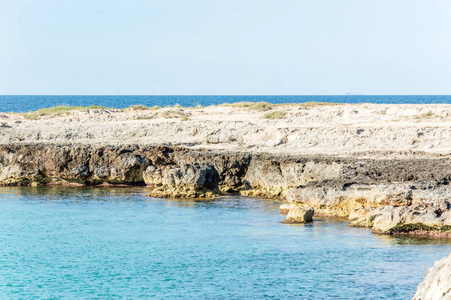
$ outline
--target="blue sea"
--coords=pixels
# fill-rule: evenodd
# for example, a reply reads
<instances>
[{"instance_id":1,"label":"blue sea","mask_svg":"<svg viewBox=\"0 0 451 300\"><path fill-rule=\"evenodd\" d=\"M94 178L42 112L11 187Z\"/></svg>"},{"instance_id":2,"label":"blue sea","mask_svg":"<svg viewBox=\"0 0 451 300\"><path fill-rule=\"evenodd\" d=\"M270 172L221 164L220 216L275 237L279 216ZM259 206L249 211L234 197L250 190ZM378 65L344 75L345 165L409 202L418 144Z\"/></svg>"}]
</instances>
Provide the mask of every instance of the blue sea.
<instances>
[{"instance_id":1,"label":"blue sea","mask_svg":"<svg viewBox=\"0 0 451 300\"><path fill-rule=\"evenodd\" d=\"M200 105L204 106L245 101L254 102L264 101L275 104L286 103L300 103L313 101L320 102L349 103L370 103L403 104L451 103L451 95L416 95L400 96L380 95L376 96L362 95L312 96L248 96L140 96L84 96L80 95L74 96L8 96L4 95L0 97L0 112L26 112L48 107L60 105L83 106L98 105L113 108L125 108L132 105L139 104L149 106L172 106L176 104L188 107Z\"/></svg>"},{"instance_id":2,"label":"blue sea","mask_svg":"<svg viewBox=\"0 0 451 300\"><path fill-rule=\"evenodd\" d=\"M410 299L430 266L437 260L449 254L451 245L448 241L374 235L367 229L349 228L346 222L335 219L315 219L314 223L303 225L288 225L279 223L285 217L278 214L278 202L237 196L220 198L210 201L190 201L161 199L144 196L146 188L105 188L21 187L23 188L0 188L0 299L392 299Z\"/></svg>"}]
</instances>

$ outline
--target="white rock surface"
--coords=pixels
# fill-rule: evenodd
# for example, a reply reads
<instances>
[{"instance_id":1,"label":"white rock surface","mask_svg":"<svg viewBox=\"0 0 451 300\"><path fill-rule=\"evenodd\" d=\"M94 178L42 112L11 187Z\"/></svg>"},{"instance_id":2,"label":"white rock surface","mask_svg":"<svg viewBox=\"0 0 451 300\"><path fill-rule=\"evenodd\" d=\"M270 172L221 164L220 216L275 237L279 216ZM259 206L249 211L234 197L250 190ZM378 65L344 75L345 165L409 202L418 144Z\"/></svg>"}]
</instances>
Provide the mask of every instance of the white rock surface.
<instances>
[{"instance_id":1,"label":"white rock surface","mask_svg":"<svg viewBox=\"0 0 451 300\"><path fill-rule=\"evenodd\" d=\"M379 151L423 151L439 154L447 154L451 152L451 105L444 104L424 105L347 104L337 105L308 105L295 104L274 106L268 111L254 110L247 108L224 106L214 106L202 108L166 108L155 110L104 110L74 111L58 116L44 116L37 120L27 120L20 114L2 114L2 122L7 123L8 127L0 127L0 144L40 142L41 143L84 143L109 144L113 145L138 143L150 145L154 144L225 150L244 150L250 152L259 152L301 154L334 154L363 153ZM282 110L287 113L283 119L264 119L264 113Z\"/></svg>"},{"instance_id":2,"label":"white rock surface","mask_svg":"<svg viewBox=\"0 0 451 300\"><path fill-rule=\"evenodd\" d=\"M451 300L451 255L438 261L428 270L425 278L423 282L419 285L416 293L413 300Z\"/></svg>"}]
</instances>

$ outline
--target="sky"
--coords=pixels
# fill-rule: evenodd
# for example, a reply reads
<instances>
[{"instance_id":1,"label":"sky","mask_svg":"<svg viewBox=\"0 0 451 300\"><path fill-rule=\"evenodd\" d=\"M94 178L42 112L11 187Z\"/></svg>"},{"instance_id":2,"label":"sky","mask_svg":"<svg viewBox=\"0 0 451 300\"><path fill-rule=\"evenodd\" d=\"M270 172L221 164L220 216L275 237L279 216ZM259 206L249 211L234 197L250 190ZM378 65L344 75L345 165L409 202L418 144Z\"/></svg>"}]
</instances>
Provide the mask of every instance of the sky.
<instances>
[{"instance_id":1,"label":"sky","mask_svg":"<svg viewBox=\"0 0 451 300\"><path fill-rule=\"evenodd\" d=\"M451 0L187 0L0 0L0 94L49 95L278 95L403 94L451 94Z\"/></svg>"}]
</instances>

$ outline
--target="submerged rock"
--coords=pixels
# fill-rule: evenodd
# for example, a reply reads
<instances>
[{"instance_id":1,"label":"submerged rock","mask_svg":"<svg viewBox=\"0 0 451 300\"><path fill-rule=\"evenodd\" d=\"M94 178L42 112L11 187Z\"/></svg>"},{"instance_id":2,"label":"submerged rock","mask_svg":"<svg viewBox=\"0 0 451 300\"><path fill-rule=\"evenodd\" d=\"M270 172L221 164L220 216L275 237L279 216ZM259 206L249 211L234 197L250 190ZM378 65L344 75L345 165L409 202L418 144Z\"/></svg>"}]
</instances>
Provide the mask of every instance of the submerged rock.
<instances>
[{"instance_id":1,"label":"submerged rock","mask_svg":"<svg viewBox=\"0 0 451 300\"><path fill-rule=\"evenodd\" d=\"M314 210L312 207L299 204L290 204L289 210L286 219L281 222L283 223L287 223L291 224L298 223L305 223L312 222L313 220Z\"/></svg>"},{"instance_id":2,"label":"submerged rock","mask_svg":"<svg viewBox=\"0 0 451 300\"><path fill-rule=\"evenodd\" d=\"M424 280L419 285L413 300L447 300L451 299L451 255L438 261L428 270Z\"/></svg>"},{"instance_id":3,"label":"submerged rock","mask_svg":"<svg viewBox=\"0 0 451 300\"><path fill-rule=\"evenodd\" d=\"M148 195L153 197L198 198L211 198L219 193L219 189L218 185L219 179L219 175L215 168L211 165L191 164L186 164L179 167L169 166L157 169L153 166L149 166L145 171L143 175L146 184L154 188Z\"/></svg>"}]
</instances>

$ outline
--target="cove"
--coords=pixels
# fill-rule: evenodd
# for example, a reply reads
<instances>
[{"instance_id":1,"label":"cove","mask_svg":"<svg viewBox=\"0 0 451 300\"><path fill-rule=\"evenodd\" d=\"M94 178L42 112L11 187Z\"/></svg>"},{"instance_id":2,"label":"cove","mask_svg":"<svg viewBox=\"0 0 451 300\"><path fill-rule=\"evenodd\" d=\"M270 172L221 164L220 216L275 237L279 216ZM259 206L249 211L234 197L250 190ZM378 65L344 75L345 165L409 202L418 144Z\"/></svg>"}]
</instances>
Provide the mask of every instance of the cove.
<instances>
[{"instance_id":1,"label":"cove","mask_svg":"<svg viewBox=\"0 0 451 300\"><path fill-rule=\"evenodd\" d=\"M160 199L146 196L146 188L121 188L5 187L0 189L0 298L134 298L243 299L258 298L279 299L288 298L323 299L408 299L413 296L428 267L451 251L451 243L447 240L392 236L372 234L369 229L347 227L348 223L339 219L315 218L312 224L287 225L279 223L285 218L278 213L279 201L237 196L227 196L205 201Z\"/></svg>"}]
</instances>

